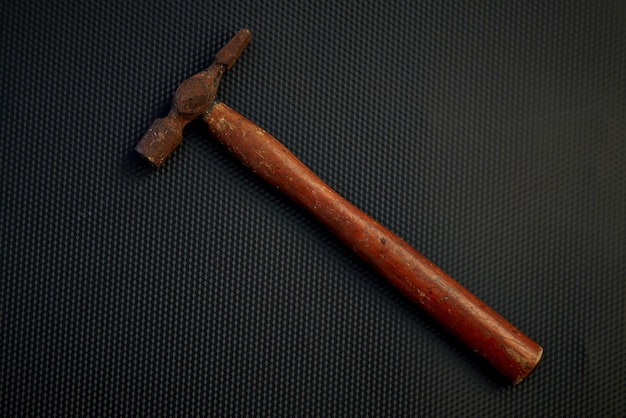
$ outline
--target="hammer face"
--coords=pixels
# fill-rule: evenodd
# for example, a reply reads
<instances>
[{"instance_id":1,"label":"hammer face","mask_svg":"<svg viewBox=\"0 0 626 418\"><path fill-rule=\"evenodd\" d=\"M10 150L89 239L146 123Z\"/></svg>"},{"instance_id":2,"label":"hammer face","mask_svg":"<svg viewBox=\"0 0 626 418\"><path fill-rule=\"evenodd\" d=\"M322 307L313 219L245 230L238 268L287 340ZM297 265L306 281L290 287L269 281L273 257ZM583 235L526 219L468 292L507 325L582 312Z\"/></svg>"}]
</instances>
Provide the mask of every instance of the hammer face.
<instances>
[{"instance_id":1,"label":"hammer face","mask_svg":"<svg viewBox=\"0 0 626 418\"><path fill-rule=\"evenodd\" d=\"M157 168L160 167L167 158L178 146L182 140L182 127L176 118L167 117L155 120L141 140L137 145L135 149L140 155Z\"/></svg>"}]
</instances>

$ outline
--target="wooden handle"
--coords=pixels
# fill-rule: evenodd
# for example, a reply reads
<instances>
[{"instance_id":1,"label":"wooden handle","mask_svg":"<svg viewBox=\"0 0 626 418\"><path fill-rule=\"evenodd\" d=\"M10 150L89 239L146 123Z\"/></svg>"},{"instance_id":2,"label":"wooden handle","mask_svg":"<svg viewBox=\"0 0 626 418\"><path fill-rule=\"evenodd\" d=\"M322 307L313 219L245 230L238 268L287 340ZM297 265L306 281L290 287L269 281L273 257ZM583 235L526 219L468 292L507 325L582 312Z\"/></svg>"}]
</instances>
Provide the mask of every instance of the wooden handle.
<instances>
[{"instance_id":1,"label":"wooden handle","mask_svg":"<svg viewBox=\"0 0 626 418\"><path fill-rule=\"evenodd\" d=\"M328 186L274 137L223 103L216 103L202 115L211 133L250 169L305 208L325 225L347 245L440 323L476 352L487 360L514 384L521 382L536 367L542 356L542 348L400 238L349 202Z\"/></svg>"}]
</instances>

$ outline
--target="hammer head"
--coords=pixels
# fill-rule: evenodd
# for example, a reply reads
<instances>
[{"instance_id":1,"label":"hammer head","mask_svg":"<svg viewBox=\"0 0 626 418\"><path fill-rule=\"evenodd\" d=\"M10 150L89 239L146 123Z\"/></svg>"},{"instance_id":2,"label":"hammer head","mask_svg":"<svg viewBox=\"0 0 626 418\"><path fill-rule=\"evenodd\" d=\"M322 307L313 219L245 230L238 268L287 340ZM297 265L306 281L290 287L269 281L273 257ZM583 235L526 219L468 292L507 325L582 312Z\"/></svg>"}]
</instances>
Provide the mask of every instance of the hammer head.
<instances>
[{"instance_id":1,"label":"hammer head","mask_svg":"<svg viewBox=\"0 0 626 418\"><path fill-rule=\"evenodd\" d=\"M163 163L182 141L182 130L191 121L206 111L212 104L216 96L221 78L225 71L231 68L251 40L251 32L247 29L242 29L216 54L214 63L207 69L194 75L183 82L176 91L172 106L167 116L163 118L156 119L138 144L135 149L140 155L156 167L160 167Z\"/></svg>"}]
</instances>

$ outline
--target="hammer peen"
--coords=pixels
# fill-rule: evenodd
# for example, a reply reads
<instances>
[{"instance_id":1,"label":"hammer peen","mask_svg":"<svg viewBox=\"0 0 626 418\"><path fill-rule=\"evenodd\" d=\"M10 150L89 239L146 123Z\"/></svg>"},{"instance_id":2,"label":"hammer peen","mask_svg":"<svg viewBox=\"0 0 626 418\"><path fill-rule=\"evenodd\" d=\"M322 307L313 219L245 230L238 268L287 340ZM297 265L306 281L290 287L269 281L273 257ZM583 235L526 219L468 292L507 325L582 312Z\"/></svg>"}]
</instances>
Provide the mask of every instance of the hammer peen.
<instances>
[{"instance_id":1,"label":"hammer peen","mask_svg":"<svg viewBox=\"0 0 626 418\"><path fill-rule=\"evenodd\" d=\"M232 66L251 40L250 30L242 29L216 54L214 63L205 70L184 81L176 91L171 109L167 116L156 120L135 148L137 152L153 165L159 167L181 142L183 128L195 118L202 117L212 135L216 138L245 165L258 175L306 209L363 259L385 277L407 296L474 351L489 361L497 370L514 384L518 384L527 377L540 361L543 349L537 344L403 240L335 192L273 136L223 103L214 101L223 74Z\"/></svg>"}]
</instances>

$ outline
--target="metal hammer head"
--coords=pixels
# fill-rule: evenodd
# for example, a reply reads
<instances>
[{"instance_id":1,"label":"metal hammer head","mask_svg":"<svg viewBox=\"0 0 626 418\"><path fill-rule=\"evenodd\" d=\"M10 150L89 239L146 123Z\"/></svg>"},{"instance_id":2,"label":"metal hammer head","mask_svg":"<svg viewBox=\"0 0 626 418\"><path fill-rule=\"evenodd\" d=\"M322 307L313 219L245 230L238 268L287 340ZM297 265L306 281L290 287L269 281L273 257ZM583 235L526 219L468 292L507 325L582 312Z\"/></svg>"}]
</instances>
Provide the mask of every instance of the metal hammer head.
<instances>
[{"instance_id":1,"label":"metal hammer head","mask_svg":"<svg viewBox=\"0 0 626 418\"><path fill-rule=\"evenodd\" d=\"M155 120L141 140L134 149L154 166L160 167L163 163L182 141L182 130L191 121L200 115L209 108L215 99L221 78L225 71L231 68L251 40L251 32L247 29L242 29L216 54L214 63L205 70L185 80L178 88L175 94L172 106L167 116Z\"/></svg>"}]
</instances>

